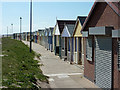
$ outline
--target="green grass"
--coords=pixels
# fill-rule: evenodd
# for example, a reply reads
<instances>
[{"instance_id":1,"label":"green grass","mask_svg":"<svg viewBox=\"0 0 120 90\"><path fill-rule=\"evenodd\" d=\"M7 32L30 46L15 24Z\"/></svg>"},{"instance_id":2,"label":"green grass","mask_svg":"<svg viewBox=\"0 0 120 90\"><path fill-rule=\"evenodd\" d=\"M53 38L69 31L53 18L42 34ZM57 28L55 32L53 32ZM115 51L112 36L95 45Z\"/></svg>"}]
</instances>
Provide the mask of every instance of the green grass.
<instances>
[{"instance_id":1,"label":"green grass","mask_svg":"<svg viewBox=\"0 0 120 90\"><path fill-rule=\"evenodd\" d=\"M41 54L35 53L36 57L40 60Z\"/></svg>"},{"instance_id":2,"label":"green grass","mask_svg":"<svg viewBox=\"0 0 120 90\"><path fill-rule=\"evenodd\" d=\"M28 46L23 44L22 42L15 40L13 40L9 38L3 38L2 41L2 51L3 55L5 55L2 59L2 74L3 78L2 82L2 86L5 86L9 88L38 88L32 83L36 83L36 78L40 80L40 81L44 81L47 82L47 77L42 74L42 72L39 67L38 62L39 61L34 60L35 54L35 52L30 53L29 50Z\"/></svg>"}]
</instances>

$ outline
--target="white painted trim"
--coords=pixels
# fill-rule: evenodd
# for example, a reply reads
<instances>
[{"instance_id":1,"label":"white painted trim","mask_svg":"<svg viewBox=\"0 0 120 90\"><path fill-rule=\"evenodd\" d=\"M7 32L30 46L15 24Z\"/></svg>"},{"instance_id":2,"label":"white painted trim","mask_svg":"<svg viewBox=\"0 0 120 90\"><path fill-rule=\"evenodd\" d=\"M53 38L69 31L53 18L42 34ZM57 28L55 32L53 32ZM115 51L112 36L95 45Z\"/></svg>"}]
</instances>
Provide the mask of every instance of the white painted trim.
<instances>
[{"instance_id":1,"label":"white painted trim","mask_svg":"<svg viewBox=\"0 0 120 90\"><path fill-rule=\"evenodd\" d=\"M82 75L82 73L62 73L60 74L44 74L47 76L54 76L67 75Z\"/></svg>"},{"instance_id":2,"label":"white painted trim","mask_svg":"<svg viewBox=\"0 0 120 90\"><path fill-rule=\"evenodd\" d=\"M62 37L71 37L71 36L66 25L65 26L62 33ZM66 32L68 33L65 33ZM65 34L67 35L64 35Z\"/></svg>"},{"instance_id":3,"label":"white painted trim","mask_svg":"<svg viewBox=\"0 0 120 90\"><path fill-rule=\"evenodd\" d=\"M70 53L72 52L68 51L66 52Z\"/></svg>"},{"instance_id":4,"label":"white painted trim","mask_svg":"<svg viewBox=\"0 0 120 90\"><path fill-rule=\"evenodd\" d=\"M60 35L60 33L59 28L57 23L55 31L55 35Z\"/></svg>"},{"instance_id":5,"label":"white painted trim","mask_svg":"<svg viewBox=\"0 0 120 90\"><path fill-rule=\"evenodd\" d=\"M67 25L66 27L69 37L71 37L71 36L68 30Z\"/></svg>"},{"instance_id":6,"label":"white painted trim","mask_svg":"<svg viewBox=\"0 0 120 90\"><path fill-rule=\"evenodd\" d=\"M60 75L57 77L61 79L62 78L69 78L69 76L67 75Z\"/></svg>"}]
</instances>

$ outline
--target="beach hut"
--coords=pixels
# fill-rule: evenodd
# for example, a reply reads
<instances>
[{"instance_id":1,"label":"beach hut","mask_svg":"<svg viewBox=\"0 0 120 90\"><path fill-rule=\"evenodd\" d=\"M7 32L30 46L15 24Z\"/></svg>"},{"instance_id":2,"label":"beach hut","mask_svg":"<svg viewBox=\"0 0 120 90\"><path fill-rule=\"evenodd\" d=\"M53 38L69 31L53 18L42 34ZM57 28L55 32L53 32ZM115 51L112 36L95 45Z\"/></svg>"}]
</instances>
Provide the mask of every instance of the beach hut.
<instances>
[{"instance_id":1,"label":"beach hut","mask_svg":"<svg viewBox=\"0 0 120 90\"><path fill-rule=\"evenodd\" d=\"M42 35L43 29L40 29L38 30L39 34L39 39L38 37L39 41L40 46L42 42Z\"/></svg>"},{"instance_id":2,"label":"beach hut","mask_svg":"<svg viewBox=\"0 0 120 90\"><path fill-rule=\"evenodd\" d=\"M13 34L14 38L15 40L16 38L16 33Z\"/></svg>"},{"instance_id":3,"label":"beach hut","mask_svg":"<svg viewBox=\"0 0 120 90\"><path fill-rule=\"evenodd\" d=\"M64 28L64 24L74 24L75 22L75 20L57 20L56 23L54 34L54 43L55 55L59 55L60 59L61 57L61 44L63 44L63 41L61 37L62 32Z\"/></svg>"},{"instance_id":4,"label":"beach hut","mask_svg":"<svg viewBox=\"0 0 120 90\"><path fill-rule=\"evenodd\" d=\"M88 16L83 25L82 30L82 35L84 38L84 76L96 84L98 87L103 88L111 89L120 88L120 24L120 10L119 5L120 7L120 2L109 2L108 0L104 0L104 2L95 2Z\"/></svg>"},{"instance_id":5,"label":"beach hut","mask_svg":"<svg viewBox=\"0 0 120 90\"><path fill-rule=\"evenodd\" d=\"M21 36L20 38L20 33L18 33L18 40L20 40Z\"/></svg>"},{"instance_id":6,"label":"beach hut","mask_svg":"<svg viewBox=\"0 0 120 90\"><path fill-rule=\"evenodd\" d=\"M37 31L35 31L34 36L34 42L37 43L37 39L38 39L37 35Z\"/></svg>"},{"instance_id":7,"label":"beach hut","mask_svg":"<svg viewBox=\"0 0 120 90\"><path fill-rule=\"evenodd\" d=\"M27 32L27 41L30 41L30 32Z\"/></svg>"},{"instance_id":8,"label":"beach hut","mask_svg":"<svg viewBox=\"0 0 120 90\"><path fill-rule=\"evenodd\" d=\"M15 39L15 32L13 35L13 39Z\"/></svg>"},{"instance_id":9,"label":"beach hut","mask_svg":"<svg viewBox=\"0 0 120 90\"><path fill-rule=\"evenodd\" d=\"M39 44L40 43L40 39L38 38L40 38L39 33L41 32L37 31L37 43Z\"/></svg>"},{"instance_id":10,"label":"beach hut","mask_svg":"<svg viewBox=\"0 0 120 90\"><path fill-rule=\"evenodd\" d=\"M31 37L33 43L34 41L34 32L30 33L32 34Z\"/></svg>"},{"instance_id":11,"label":"beach hut","mask_svg":"<svg viewBox=\"0 0 120 90\"><path fill-rule=\"evenodd\" d=\"M84 58L83 53L83 40L81 30L83 25L86 18L86 16L78 16L76 22L73 35L74 37L74 63L78 64L82 64L83 65L84 63L84 59L83 56Z\"/></svg>"},{"instance_id":12,"label":"beach hut","mask_svg":"<svg viewBox=\"0 0 120 90\"><path fill-rule=\"evenodd\" d=\"M52 35L53 36L52 39L53 46L52 44L53 47L52 47L54 54L55 52L55 35L56 25L55 24Z\"/></svg>"},{"instance_id":13,"label":"beach hut","mask_svg":"<svg viewBox=\"0 0 120 90\"><path fill-rule=\"evenodd\" d=\"M17 40L20 40L20 34L18 33L16 33L17 37Z\"/></svg>"},{"instance_id":14,"label":"beach hut","mask_svg":"<svg viewBox=\"0 0 120 90\"><path fill-rule=\"evenodd\" d=\"M24 40L24 33L21 33L21 40Z\"/></svg>"},{"instance_id":15,"label":"beach hut","mask_svg":"<svg viewBox=\"0 0 120 90\"><path fill-rule=\"evenodd\" d=\"M21 41L22 39L22 33L20 34L21 36Z\"/></svg>"},{"instance_id":16,"label":"beach hut","mask_svg":"<svg viewBox=\"0 0 120 90\"><path fill-rule=\"evenodd\" d=\"M68 61L72 63L74 60L73 61L73 56L74 52L73 54L74 48L74 39L73 35L75 24L75 22L71 24L65 24L64 27L63 31L61 35L62 36L62 40L65 40L63 42L63 46L61 43L62 49L62 55L61 55L63 59L66 59L66 57Z\"/></svg>"},{"instance_id":17,"label":"beach hut","mask_svg":"<svg viewBox=\"0 0 120 90\"><path fill-rule=\"evenodd\" d=\"M39 43L37 44L40 44L41 40L41 31L42 30L38 29L38 33L39 33L38 39Z\"/></svg>"},{"instance_id":18,"label":"beach hut","mask_svg":"<svg viewBox=\"0 0 120 90\"><path fill-rule=\"evenodd\" d=\"M17 33L15 33L15 38L17 41Z\"/></svg>"},{"instance_id":19,"label":"beach hut","mask_svg":"<svg viewBox=\"0 0 120 90\"><path fill-rule=\"evenodd\" d=\"M53 49L53 41L52 43L53 37L53 29L55 28L51 27L49 29L48 35L48 39L49 49L52 53Z\"/></svg>"},{"instance_id":20,"label":"beach hut","mask_svg":"<svg viewBox=\"0 0 120 90\"><path fill-rule=\"evenodd\" d=\"M40 45L42 45L42 39L43 41L42 37L43 29L40 34Z\"/></svg>"},{"instance_id":21,"label":"beach hut","mask_svg":"<svg viewBox=\"0 0 120 90\"><path fill-rule=\"evenodd\" d=\"M24 36L26 42L27 40L27 32L25 32L25 38Z\"/></svg>"},{"instance_id":22,"label":"beach hut","mask_svg":"<svg viewBox=\"0 0 120 90\"><path fill-rule=\"evenodd\" d=\"M45 36L44 38L45 29L43 29L41 33L41 45L44 46L45 44L44 40Z\"/></svg>"},{"instance_id":23,"label":"beach hut","mask_svg":"<svg viewBox=\"0 0 120 90\"><path fill-rule=\"evenodd\" d=\"M49 46L48 43L48 35L49 29L47 28L45 28L45 37L44 35L45 40L44 38L45 43L45 47L48 51Z\"/></svg>"},{"instance_id":24,"label":"beach hut","mask_svg":"<svg viewBox=\"0 0 120 90\"><path fill-rule=\"evenodd\" d=\"M40 43L39 43L41 46L42 39L42 35L40 31L39 38Z\"/></svg>"},{"instance_id":25,"label":"beach hut","mask_svg":"<svg viewBox=\"0 0 120 90\"><path fill-rule=\"evenodd\" d=\"M34 40L34 32L30 33L32 34L31 37L33 43Z\"/></svg>"},{"instance_id":26,"label":"beach hut","mask_svg":"<svg viewBox=\"0 0 120 90\"><path fill-rule=\"evenodd\" d=\"M25 37L25 32L23 32L23 39L25 42L26 35Z\"/></svg>"},{"instance_id":27,"label":"beach hut","mask_svg":"<svg viewBox=\"0 0 120 90\"><path fill-rule=\"evenodd\" d=\"M13 35L14 39L17 39L17 33L14 33Z\"/></svg>"}]
</instances>

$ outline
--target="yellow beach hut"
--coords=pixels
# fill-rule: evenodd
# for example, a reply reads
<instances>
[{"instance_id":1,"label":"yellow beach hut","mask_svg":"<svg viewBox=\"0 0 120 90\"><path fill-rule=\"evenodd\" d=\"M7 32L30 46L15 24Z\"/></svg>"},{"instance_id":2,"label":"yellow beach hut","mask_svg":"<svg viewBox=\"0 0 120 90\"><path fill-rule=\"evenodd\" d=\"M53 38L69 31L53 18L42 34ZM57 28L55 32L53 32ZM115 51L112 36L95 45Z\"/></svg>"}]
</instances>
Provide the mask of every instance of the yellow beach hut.
<instances>
[{"instance_id":1,"label":"yellow beach hut","mask_svg":"<svg viewBox=\"0 0 120 90\"><path fill-rule=\"evenodd\" d=\"M74 63L79 64L84 64L83 55L83 40L81 30L83 25L86 18L86 16L78 16L76 22L76 24L74 30L74 35L73 33L74 39Z\"/></svg>"}]
</instances>

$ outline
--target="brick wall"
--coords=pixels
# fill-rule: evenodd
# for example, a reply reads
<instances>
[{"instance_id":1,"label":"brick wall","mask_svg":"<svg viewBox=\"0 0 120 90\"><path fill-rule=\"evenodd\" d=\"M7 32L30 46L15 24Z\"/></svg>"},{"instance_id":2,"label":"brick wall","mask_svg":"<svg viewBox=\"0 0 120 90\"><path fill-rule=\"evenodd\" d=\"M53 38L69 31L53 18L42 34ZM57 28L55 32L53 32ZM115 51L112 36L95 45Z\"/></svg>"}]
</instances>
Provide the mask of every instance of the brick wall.
<instances>
[{"instance_id":1,"label":"brick wall","mask_svg":"<svg viewBox=\"0 0 120 90\"><path fill-rule=\"evenodd\" d=\"M90 81L94 82L94 78L95 80L94 75L94 70L95 64L94 66L94 61L92 62L87 60L86 57L86 46L85 48L86 44L86 39L84 38L83 42L84 40L84 76L90 80Z\"/></svg>"},{"instance_id":2,"label":"brick wall","mask_svg":"<svg viewBox=\"0 0 120 90\"><path fill-rule=\"evenodd\" d=\"M118 88L119 87L118 83L119 79L118 76L119 74L117 62L117 56L118 58L117 53L117 40L116 39L112 39L113 43L113 48L112 46L113 50L113 58L114 62L114 66L113 70L114 68L113 73L113 75L114 79L113 77L114 81L113 83L114 87L114 88Z\"/></svg>"},{"instance_id":3,"label":"brick wall","mask_svg":"<svg viewBox=\"0 0 120 90\"><path fill-rule=\"evenodd\" d=\"M107 3L103 2L103 3L98 2L93 12L92 13L90 18L84 30L86 30L87 31L89 27L93 27L106 26L113 26L115 30L116 29L120 29L120 17L118 17L118 16ZM118 71L117 64L117 39L113 39L113 53L114 69L114 73L113 71L114 79L113 77L114 83L113 81L114 88L120 88L120 72ZM85 63L84 64L85 69L84 67L84 76L91 80L92 81L94 81L95 77L94 79L94 60L92 63L86 60L86 52L85 53L84 58L85 62L84 60ZM84 40L84 45L85 47L85 38ZM84 47L84 52L85 50L86 51L85 49Z\"/></svg>"}]
</instances>

